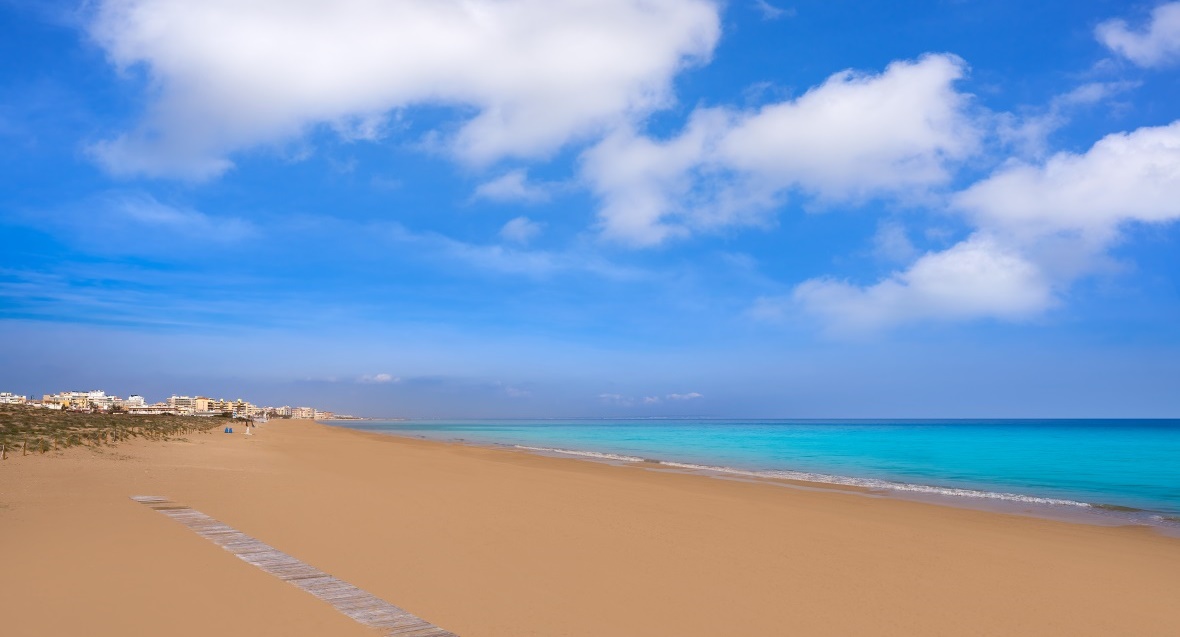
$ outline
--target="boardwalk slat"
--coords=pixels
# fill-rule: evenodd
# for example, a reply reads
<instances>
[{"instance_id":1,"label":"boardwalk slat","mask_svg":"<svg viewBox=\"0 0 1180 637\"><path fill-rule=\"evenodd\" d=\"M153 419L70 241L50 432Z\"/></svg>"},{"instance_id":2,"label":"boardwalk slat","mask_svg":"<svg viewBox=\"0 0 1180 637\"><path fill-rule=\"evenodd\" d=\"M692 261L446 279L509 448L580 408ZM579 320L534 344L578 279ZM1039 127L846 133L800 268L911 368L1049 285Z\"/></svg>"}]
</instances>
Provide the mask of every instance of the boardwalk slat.
<instances>
[{"instance_id":1,"label":"boardwalk slat","mask_svg":"<svg viewBox=\"0 0 1180 637\"><path fill-rule=\"evenodd\" d=\"M330 604L343 614L364 625L382 630L382 634L392 637L457 637L452 633L436 626L359 588L340 580L202 513L159 496L132 496L132 500L144 504L177 521L245 561L293 585Z\"/></svg>"}]
</instances>

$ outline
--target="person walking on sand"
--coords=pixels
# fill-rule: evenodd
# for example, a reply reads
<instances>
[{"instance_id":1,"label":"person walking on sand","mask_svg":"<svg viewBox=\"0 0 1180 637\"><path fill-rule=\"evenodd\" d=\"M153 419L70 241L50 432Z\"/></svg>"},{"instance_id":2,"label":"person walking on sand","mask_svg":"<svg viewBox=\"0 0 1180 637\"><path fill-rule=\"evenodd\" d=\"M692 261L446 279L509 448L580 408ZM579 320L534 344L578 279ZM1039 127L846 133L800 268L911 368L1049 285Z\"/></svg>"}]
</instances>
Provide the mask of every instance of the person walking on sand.
<instances>
[{"instance_id":1,"label":"person walking on sand","mask_svg":"<svg viewBox=\"0 0 1180 637\"><path fill-rule=\"evenodd\" d=\"M253 435L250 430L251 424L247 422L245 431L245 435L250 436L248 435Z\"/></svg>"}]
</instances>

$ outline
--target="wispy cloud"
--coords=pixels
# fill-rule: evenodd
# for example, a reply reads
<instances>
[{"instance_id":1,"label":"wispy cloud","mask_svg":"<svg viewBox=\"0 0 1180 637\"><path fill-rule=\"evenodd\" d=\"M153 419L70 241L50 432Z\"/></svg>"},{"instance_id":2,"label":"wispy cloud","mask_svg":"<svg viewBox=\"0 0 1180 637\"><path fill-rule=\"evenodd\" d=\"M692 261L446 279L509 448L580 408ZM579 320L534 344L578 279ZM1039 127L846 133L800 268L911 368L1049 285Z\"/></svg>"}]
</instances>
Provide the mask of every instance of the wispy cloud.
<instances>
[{"instance_id":1,"label":"wispy cloud","mask_svg":"<svg viewBox=\"0 0 1180 637\"><path fill-rule=\"evenodd\" d=\"M1115 96L1140 86L1140 82L1124 81L1090 82L1076 87L1065 93L1055 96L1046 106L1028 109L1020 113L1001 113L996 115L996 134L1000 143L1023 157L1040 159L1049 154L1049 137L1069 123L1078 110L1110 100Z\"/></svg>"},{"instance_id":2,"label":"wispy cloud","mask_svg":"<svg viewBox=\"0 0 1180 637\"><path fill-rule=\"evenodd\" d=\"M696 392L670 393L662 396L656 395L648 395L636 397L615 393L603 393L598 395L599 402L625 407L636 406L650 406L659 405L667 401L676 402L691 401L703 398L703 394Z\"/></svg>"},{"instance_id":3,"label":"wispy cloud","mask_svg":"<svg viewBox=\"0 0 1180 637\"><path fill-rule=\"evenodd\" d=\"M123 226L124 231L133 234L138 230L137 224L165 227L198 235L202 241L217 243L234 242L250 236L255 232L251 223L239 218L216 218L190 208L164 204L150 194L139 192L113 192L99 198L105 203L109 220L130 222Z\"/></svg>"},{"instance_id":4,"label":"wispy cloud","mask_svg":"<svg viewBox=\"0 0 1180 637\"><path fill-rule=\"evenodd\" d=\"M367 375L363 375L357 378L357 382L364 384L388 384L401 382L401 379L388 373L376 373L378 374Z\"/></svg>"},{"instance_id":5,"label":"wispy cloud","mask_svg":"<svg viewBox=\"0 0 1180 637\"><path fill-rule=\"evenodd\" d=\"M764 20L775 20L794 17L797 13L796 9L792 7L785 8L781 8L772 4L766 0L754 0L753 5L756 10L761 14Z\"/></svg>"},{"instance_id":6,"label":"wispy cloud","mask_svg":"<svg viewBox=\"0 0 1180 637\"><path fill-rule=\"evenodd\" d=\"M1124 19L1114 19L1101 23L1095 30L1096 37L1113 52L1142 67L1156 67L1171 64L1180 61L1180 2L1172 2L1158 5L1152 12L1149 20L1142 29L1132 29Z\"/></svg>"},{"instance_id":7,"label":"wispy cloud","mask_svg":"<svg viewBox=\"0 0 1180 637\"><path fill-rule=\"evenodd\" d=\"M561 273L585 273L612 279L633 280L648 278L649 274L636 268L617 265L592 252L558 252L508 247L494 244L484 245L464 242L432 232L416 233L399 224L385 224L383 234L391 240L420 247L424 258L443 258L460 262L484 272L521 275L536 277L549 277Z\"/></svg>"},{"instance_id":8,"label":"wispy cloud","mask_svg":"<svg viewBox=\"0 0 1180 637\"><path fill-rule=\"evenodd\" d=\"M509 241L520 244L526 244L540 234L544 224L532 221L526 217L521 216L511 220L504 225L500 231L500 236Z\"/></svg>"},{"instance_id":9,"label":"wispy cloud","mask_svg":"<svg viewBox=\"0 0 1180 637\"><path fill-rule=\"evenodd\" d=\"M516 169L508 172L492 180L479 185L474 192L474 198L503 202L539 203L547 201L551 198L551 189L548 185L530 183L526 169Z\"/></svg>"}]
</instances>

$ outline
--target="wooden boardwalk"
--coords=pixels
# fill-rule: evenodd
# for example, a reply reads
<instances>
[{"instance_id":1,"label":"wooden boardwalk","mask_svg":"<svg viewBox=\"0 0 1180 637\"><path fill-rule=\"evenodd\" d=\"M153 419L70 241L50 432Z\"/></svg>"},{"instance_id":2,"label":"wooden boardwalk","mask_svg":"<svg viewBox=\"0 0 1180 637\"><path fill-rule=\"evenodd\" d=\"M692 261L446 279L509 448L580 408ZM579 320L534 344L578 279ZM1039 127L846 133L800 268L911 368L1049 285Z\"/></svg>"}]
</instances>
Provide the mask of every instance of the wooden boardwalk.
<instances>
[{"instance_id":1,"label":"wooden boardwalk","mask_svg":"<svg viewBox=\"0 0 1180 637\"><path fill-rule=\"evenodd\" d=\"M348 583L331 576L264 543L230 527L198 511L157 496L135 496L131 498L172 518L247 562L318 597L361 624L378 629L385 635L400 637L458 637L451 633Z\"/></svg>"}]
</instances>

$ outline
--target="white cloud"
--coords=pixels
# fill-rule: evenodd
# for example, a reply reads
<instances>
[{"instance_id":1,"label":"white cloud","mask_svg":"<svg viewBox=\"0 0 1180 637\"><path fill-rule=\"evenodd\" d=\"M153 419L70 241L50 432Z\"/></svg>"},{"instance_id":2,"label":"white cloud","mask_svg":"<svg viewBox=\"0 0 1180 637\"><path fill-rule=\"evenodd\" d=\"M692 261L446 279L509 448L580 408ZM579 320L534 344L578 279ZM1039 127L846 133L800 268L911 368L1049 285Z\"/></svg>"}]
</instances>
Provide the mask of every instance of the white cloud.
<instances>
[{"instance_id":1,"label":"white cloud","mask_svg":"<svg viewBox=\"0 0 1180 637\"><path fill-rule=\"evenodd\" d=\"M57 216L48 222L72 225L83 223L94 230L93 236L103 236L103 245L120 244L130 248L140 243L142 248L175 247L180 244L210 245L234 243L255 235L257 231L254 225L247 221L236 217L210 215L192 208L164 203L148 193L137 191L115 191L104 193ZM38 218L36 223L46 223L46 219Z\"/></svg>"},{"instance_id":2,"label":"white cloud","mask_svg":"<svg viewBox=\"0 0 1180 637\"><path fill-rule=\"evenodd\" d=\"M1084 84L1053 98L1046 107L1019 116L1012 113L997 114L996 132L1001 142L1026 157L1040 159L1049 153L1049 136L1070 122L1073 111L1105 101L1118 94L1136 88L1138 82L1120 81L1116 82L1093 82Z\"/></svg>"},{"instance_id":3,"label":"white cloud","mask_svg":"<svg viewBox=\"0 0 1180 637\"><path fill-rule=\"evenodd\" d=\"M603 235L613 239L639 245L654 245L674 236L682 236L688 232L684 222L670 224L666 218L674 215L687 216L696 177L694 173L708 154L714 138L727 126L728 116L721 111L705 110L694 113L684 132L678 137L668 141L659 141L638 135L629 130L616 131L583 155L582 173L602 200L599 217Z\"/></svg>"},{"instance_id":4,"label":"white cloud","mask_svg":"<svg viewBox=\"0 0 1180 637\"><path fill-rule=\"evenodd\" d=\"M628 406L633 403L632 399L626 397L620 394L614 393L603 393L598 395L598 399L602 402L612 404L624 406Z\"/></svg>"},{"instance_id":5,"label":"white cloud","mask_svg":"<svg viewBox=\"0 0 1180 637\"><path fill-rule=\"evenodd\" d=\"M533 395L530 391L510 386L507 386L503 388L506 395L511 398L528 398Z\"/></svg>"},{"instance_id":6,"label":"white cloud","mask_svg":"<svg viewBox=\"0 0 1180 637\"><path fill-rule=\"evenodd\" d=\"M728 225L757 223L793 188L826 203L855 202L878 196L915 198L948 182L957 164L977 151L981 135L980 126L970 114L970 98L953 87L966 71L963 61L951 55L928 55L916 61L895 62L877 76L844 70L796 99L767 105L752 113L736 113L720 109L697 109L682 134L664 142L625 131L617 132L583 155L583 176L602 199L600 222L605 236L639 245L651 245L698 230Z\"/></svg>"},{"instance_id":7,"label":"white cloud","mask_svg":"<svg viewBox=\"0 0 1180 637\"><path fill-rule=\"evenodd\" d=\"M754 0L753 5L756 10L760 13L764 20L775 20L783 18L790 18L796 15L796 9L792 8L781 8L770 3L766 0Z\"/></svg>"},{"instance_id":8,"label":"white cloud","mask_svg":"<svg viewBox=\"0 0 1180 637\"><path fill-rule=\"evenodd\" d=\"M950 55L927 55L918 61L893 62L882 74L871 75L847 71L837 73L796 100L768 105L753 115L742 119L719 143L718 152L727 166L752 174L778 188L793 184L827 199L845 201L883 192L907 191L945 183L950 175L948 164L974 153L980 135L973 120L966 115L969 97L956 91L952 85L966 73L962 60Z\"/></svg>"},{"instance_id":9,"label":"white cloud","mask_svg":"<svg viewBox=\"0 0 1180 637\"><path fill-rule=\"evenodd\" d=\"M1054 304L1053 290L1037 266L987 235L977 234L945 251L925 254L909 267L872 286L862 287L830 279L812 279L798 286L794 292L794 299L809 311L824 318L832 330L838 332L866 331L908 322L927 320L966 320L982 318L1017 320L1035 316Z\"/></svg>"},{"instance_id":10,"label":"white cloud","mask_svg":"<svg viewBox=\"0 0 1180 637\"><path fill-rule=\"evenodd\" d=\"M1180 120L1167 126L1141 128L1132 132L1111 134L1098 141L1084 154L1060 152L1039 165L1019 162L1004 166L988 178L972 186L955 197L954 206L971 214L981 225L997 227L1024 237L1070 232L1098 241L1106 241L1114 235L1120 225L1129 221L1158 222L1180 219Z\"/></svg>"},{"instance_id":11,"label":"white cloud","mask_svg":"<svg viewBox=\"0 0 1180 637\"><path fill-rule=\"evenodd\" d=\"M499 177L478 186L475 191L474 197L503 202L519 202L534 203L547 201L551 195L544 186L529 183L527 171L522 169L510 171Z\"/></svg>"},{"instance_id":12,"label":"white cloud","mask_svg":"<svg viewBox=\"0 0 1180 637\"><path fill-rule=\"evenodd\" d=\"M897 222L891 221L880 223L873 239L873 249L874 255L883 260L904 262L913 259L917 252L904 226Z\"/></svg>"},{"instance_id":13,"label":"white cloud","mask_svg":"<svg viewBox=\"0 0 1180 637\"><path fill-rule=\"evenodd\" d=\"M521 216L508 221L500 231L500 236L506 240L521 244L527 244L542 232L542 224L532 221L525 217Z\"/></svg>"},{"instance_id":14,"label":"white cloud","mask_svg":"<svg viewBox=\"0 0 1180 637\"><path fill-rule=\"evenodd\" d=\"M464 242L442 235L428 232L422 233L412 232L398 223L381 224L375 230L391 241L418 248L415 252L425 257L457 262L476 271L520 275L542 278L564 273L586 273L617 280L634 280L649 277L648 273L638 269L615 265L600 255L577 251L573 252L555 252L511 247L499 245L483 245ZM370 233L375 228L365 228Z\"/></svg>"},{"instance_id":15,"label":"white cloud","mask_svg":"<svg viewBox=\"0 0 1180 637\"><path fill-rule=\"evenodd\" d=\"M924 254L905 270L865 287L830 279L813 279L796 287L792 300L825 320L837 331L863 331L909 322L987 318L1021 320L1036 316L1059 303L1059 293L1080 277L1092 273L1107 261L1106 252L1119 237L1121 228L1131 223L1166 223L1180 220L1180 123L1108 135L1082 154L1061 152L1038 164L1012 162L954 197L951 204L978 228L968 239L946 250ZM756 317L773 319L782 314L782 302L762 300L750 312Z\"/></svg>"},{"instance_id":16,"label":"white cloud","mask_svg":"<svg viewBox=\"0 0 1180 637\"><path fill-rule=\"evenodd\" d=\"M364 375L358 378L358 382L366 384L382 384L399 383L401 379L385 372L372 375Z\"/></svg>"},{"instance_id":17,"label":"white cloud","mask_svg":"<svg viewBox=\"0 0 1180 637\"><path fill-rule=\"evenodd\" d=\"M1095 30L1095 34L1099 41L1115 53L1142 67L1156 67L1180 61L1180 2L1173 2L1160 5L1152 11L1150 22L1141 30L1134 30L1122 19L1110 20L1099 25Z\"/></svg>"},{"instance_id":18,"label":"white cloud","mask_svg":"<svg viewBox=\"0 0 1180 637\"><path fill-rule=\"evenodd\" d=\"M683 67L707 61L719 37L719 5L711 0L328 0L238 2L233 0L104 0L93 14L89 32L119 69L145 68L152 85L153 100L138 128L96 145L92 151L111 172L208 178L231 167L227 155L236 150L281 142L302 135L309 127L326 124L344 132L346 139L379 137L387 114L415 105L454 105L475 113L446 141L453 152L467 161L484 162L507 156L536 156L664 106L672 100L671 80Z\"/></svg>"},{"instance_id":19,"label":"white cloud","mask_svg":"<svg viewBox=\"0 0 1180 637\"><path fill-rule=\"evenodd\" d=\"M599 394L598 398L602 402L622 406L651 405L657 405L666 401L688 401L703 398L702 394L695 392L682 394L678 393L671 393L662 397L654 395L650 395L639 398L635 398L615 393L607 393Z\"/></svg>"}]
</instances>

